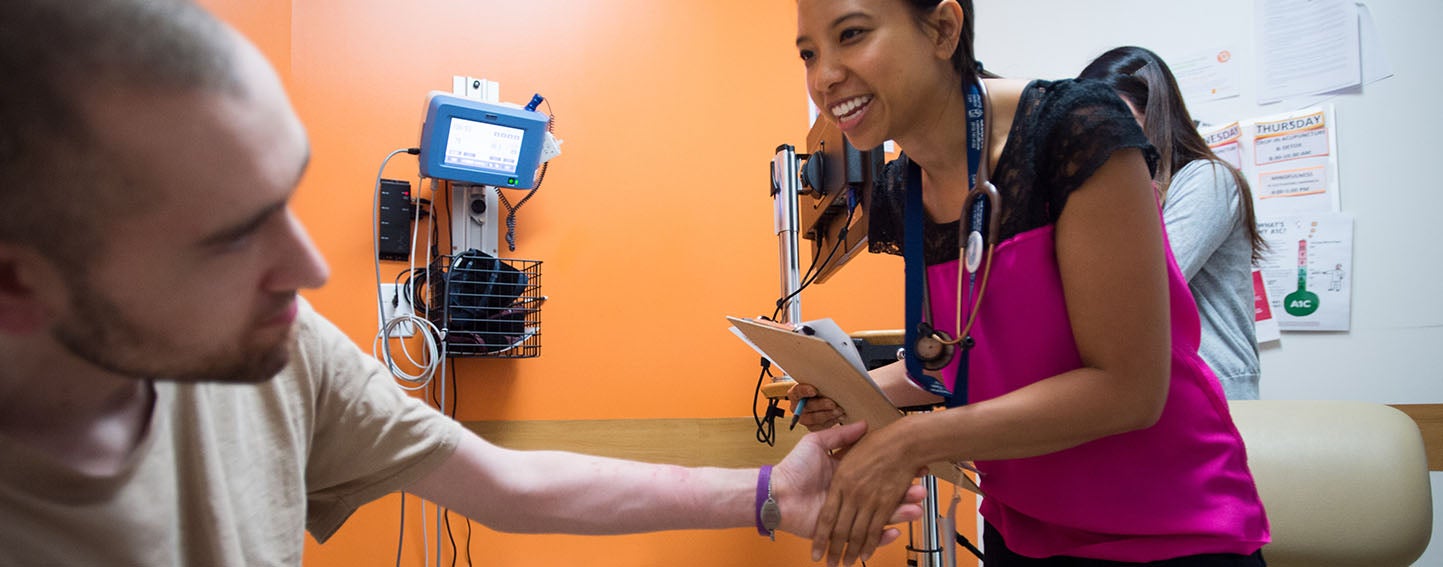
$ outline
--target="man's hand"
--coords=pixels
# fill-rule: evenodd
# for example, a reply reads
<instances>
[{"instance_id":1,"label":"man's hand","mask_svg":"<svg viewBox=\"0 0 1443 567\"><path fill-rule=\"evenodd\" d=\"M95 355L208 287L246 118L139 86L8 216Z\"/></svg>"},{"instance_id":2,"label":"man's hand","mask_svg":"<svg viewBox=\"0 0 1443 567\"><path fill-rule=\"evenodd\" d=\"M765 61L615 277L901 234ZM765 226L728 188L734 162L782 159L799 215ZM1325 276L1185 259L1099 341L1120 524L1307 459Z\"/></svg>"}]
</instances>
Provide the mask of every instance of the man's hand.
<instances>
[{"instance_id":1,"label":"man's hand","mask_svg":"<svg viewBox=\"0 0 1443 567\"><path fill-rule=\"evenodd\" d=\"M814 537L814 528L839 460L830 454L846 448L859 440L866 431L866 423L860 422L809 434L802 439L792 451L775 469L773 491L782 513L781 530L809 539ZM922 514L920 503L925 496L925 489L919 485L913 485L903 493L887 523L909 522L920 518ZM878 546L888 544L901 536L898 528L884 528L879 535Z\"/></svg>"}]
</instances>

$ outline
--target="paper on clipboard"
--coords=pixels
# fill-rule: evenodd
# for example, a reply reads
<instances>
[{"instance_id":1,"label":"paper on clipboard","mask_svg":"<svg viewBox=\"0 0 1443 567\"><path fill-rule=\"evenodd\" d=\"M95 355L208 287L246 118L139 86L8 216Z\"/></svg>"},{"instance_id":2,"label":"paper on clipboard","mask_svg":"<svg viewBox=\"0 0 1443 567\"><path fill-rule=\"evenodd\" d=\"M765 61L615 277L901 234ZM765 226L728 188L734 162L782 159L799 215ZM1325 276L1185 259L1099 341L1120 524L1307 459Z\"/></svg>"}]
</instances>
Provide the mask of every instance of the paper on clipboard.
<instances>
[{"instance_id":1,"label":"paper on clipboard","mask_svg":"<svg viewBox=\"0 0 1443 567\"><path fill-rule=\"evenodd\" d=\"M824 396L845 408L848 419L866 421L870 430L879 429L899 419L902 414L871 379L849 338L829 319L806 322L806 326L814 330L811 336L771 323L727 316L738 336L800 383L811 384ZM981 494L977 486L952 463L939 462L928 465L931 473L940 479L955 482L960 478L964 489Z\"/></svg>"}]
</instances>

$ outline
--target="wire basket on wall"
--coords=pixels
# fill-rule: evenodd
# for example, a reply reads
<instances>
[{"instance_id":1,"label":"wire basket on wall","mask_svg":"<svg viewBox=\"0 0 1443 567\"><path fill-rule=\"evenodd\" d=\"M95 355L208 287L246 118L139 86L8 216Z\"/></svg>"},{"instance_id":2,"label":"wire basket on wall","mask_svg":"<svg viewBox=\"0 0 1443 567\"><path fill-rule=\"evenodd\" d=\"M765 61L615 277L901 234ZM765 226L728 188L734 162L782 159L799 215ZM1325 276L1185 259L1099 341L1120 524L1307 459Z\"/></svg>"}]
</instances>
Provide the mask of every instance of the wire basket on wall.
<instances>
[{"instance_id":1,"label":"wire basket on wall","mask_svg":"<svg viewBox=\"0 0 1443 567\"><path fill-rule=\"evenodd\" d=\"M540 292L541 260L501 259L477 250L469 250L458 255L438 257L432 269L444 266L441 278L433 278L430 319L444 332L448 356L494 358L529 358L539 356L540 342L540 309L545 298Z\"/></svg>"}]
</instances>

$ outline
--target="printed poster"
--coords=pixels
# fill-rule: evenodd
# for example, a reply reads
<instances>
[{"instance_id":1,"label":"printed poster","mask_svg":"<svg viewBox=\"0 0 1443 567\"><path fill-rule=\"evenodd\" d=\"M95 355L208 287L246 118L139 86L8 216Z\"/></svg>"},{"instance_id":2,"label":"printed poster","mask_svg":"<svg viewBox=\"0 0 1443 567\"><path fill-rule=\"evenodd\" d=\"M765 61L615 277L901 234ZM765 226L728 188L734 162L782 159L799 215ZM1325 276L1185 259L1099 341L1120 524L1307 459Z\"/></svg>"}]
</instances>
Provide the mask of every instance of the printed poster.
<instances>
[{"instance_id":1,"label":"printed poster","mask_svg":"<svg viewBox=\"0 0 1443 567\"><path fill-rule=\"evenodd\" d=\"M1240 96L1240 64L1232 57L1233 50L1221 47L1211 49L1201 49L1184 56L1169 59L1169 66L1173 72L1181 94L1189 107L1195 107L1203 103Z\"/></svg>"},{"instance_id":2,"label":"printed poster","mask_svg":"<svg viewBox=\"0 0 1443 567\"><path fill-rule=\"evenodd\" d=\"M1340 193L1338 189L1336 122L1332 106L1328 104L1292 112L1236 122L1219 127L1199 130L1205 140L1219 157L1240 169L1248 181L1253 195L1256 214L1260 217L1306 213L1336 212L1340 210Z\"/></svg>"},{"instance_id":3,"label":"printed poster","mask_svg":"<svg viewBox=\"0 0 1443 567\"><path fill-rule=\"evenodd\" d=\"M1234 122L1216 129L1206 130L1201 132L1207 144L1213 152L1226 162L1245 173L1248 171L1244 166L1241 146L1242 136L1242 129L1239 122Z\"/></svg>"},{"instance_id":4,"label":"printed poster","mask_svg":"<svg viewBox=\"0 0 1443 567\"><path fill-rule=\"evenodd\" d=\"M1347 331L1350 327L1351 303L1353 218L1349 213L1312 213L1259 218L1259 229L1269 247L1259 267L1268 298L1270 310L1281 331Z\"/></svg>"},{"instance_id":5,"label":"printed poster","mask_svg":"<svg viewBox=\"0 0 1443 567\"><path fill-rule=\"evenodd\" d=\"M1292 97L1322 94L1361 84L1362 51L1359 22L1359 10L1353 0L1258 0L1254 5L1259 61L1259 104L1268 104Z\"/></svg>"},{"instance_id":6,"label":"printed poster","mask_svg":"<svg viewBox=\"0 0 1443 567\"><path fill-rule=\"evenodd\" d=\"M1331 109L1316 107L1293 113L1260 119L1253 122L1250 155L1253 174L1250 180L1260 215L1339 211L1336 172L1336 138Z\"/></svg>"}]
</instances>

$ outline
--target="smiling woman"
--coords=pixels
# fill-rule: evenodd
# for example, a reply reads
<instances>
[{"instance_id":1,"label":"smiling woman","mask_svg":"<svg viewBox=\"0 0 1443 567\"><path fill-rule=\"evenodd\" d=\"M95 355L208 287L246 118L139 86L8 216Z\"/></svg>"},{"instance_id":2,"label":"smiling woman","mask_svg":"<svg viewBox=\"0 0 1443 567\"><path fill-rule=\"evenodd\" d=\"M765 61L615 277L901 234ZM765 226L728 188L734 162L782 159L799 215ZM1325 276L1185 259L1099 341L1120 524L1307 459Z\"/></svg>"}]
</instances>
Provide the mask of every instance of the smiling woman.
<instances>
[{"instance_id":1,"label":"smiling woman","mask_svg":"<svg viewBox=\"0 0 1443 567\"><path fill-rule=\"evenodd\" d=\"M885 517L885 506L928 462L973 460L981 472L987 565L1075 565L1092 560L1163 565L1262 565L1258 549L1268 541L1268 524L1218 384L1198 355L1197 314L1182 275L1166 249L1150 181L1157 155L1121 100L1103 85L1068 81L1022 81L985 78L972 59L973 4L967 0L799 0L797 42L812 99L858 149L895 139L903 154L889 165L872 199L871 250L907 256L907 360L872 372L897 406L946 405L946 410L910 415L863 438L842 460L814 537L814 558L846 562L867 557L876 541L868 532ZM846 414L832 400L812 399L802 418L813 430L825 429ZM924 370L923 346L954 343L957 353ZM1000 197L993 201L969 199L984 183L986 170ZM983 246L996 249L977 278ZM816 394L804 385L791 394L794 399Z\"/></svg>"}]
</instances>

